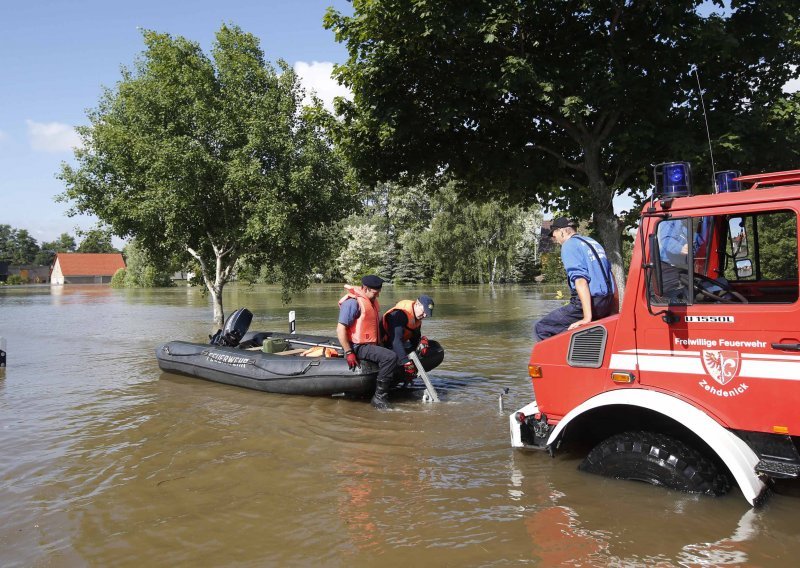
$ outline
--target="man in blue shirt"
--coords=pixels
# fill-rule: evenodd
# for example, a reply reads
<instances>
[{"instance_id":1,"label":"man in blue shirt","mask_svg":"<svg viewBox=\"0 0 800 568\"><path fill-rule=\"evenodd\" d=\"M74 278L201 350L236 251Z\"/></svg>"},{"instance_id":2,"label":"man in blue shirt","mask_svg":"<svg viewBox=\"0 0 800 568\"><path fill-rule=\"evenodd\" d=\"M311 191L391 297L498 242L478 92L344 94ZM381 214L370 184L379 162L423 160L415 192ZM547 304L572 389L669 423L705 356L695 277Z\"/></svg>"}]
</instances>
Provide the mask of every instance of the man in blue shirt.
<instances>
[{"instance_id":1,"label":"man in blue shirt","mask_svg":"<svg viewBox=\"0 0 800 568\"><path fill-rule=\"evenodd\" d=\"M688 227L686 219L672 219L659 222L657 231L661 264L662 282L662 288L660 295L673 303L688 303L688 292L680 277L682 271L688 274Z\"/></svg>"},{"instance_id":2,"label":"man in blue shirt","mask_svg":"<svg viewBox=\"0 0 800 568\"><path fill-rule=\"evenodd\" d=\"M373 362L378 366L378 374L376 380L376 389L371 401L372 405L380 410L389 408L387 396L393 382L399 358L393 351L382 346L381 318L378 300L384 280L376 275L367 275L362 278L360 287L346 286L347 293L339 300L339 316L337 326L337 337L344 351L347 364L351 370L359 366L361 359Z\"/></svg>"},{"instance_id":3,"label":"man in blue shirt","mask_svg":"<svg viewBox=\"0 0 800 568\"><path fill-rule=\"evenodd\" d=\"M554 220L551 226L550 236L561 246L561 257L566 271L571 292L570 302L547 315L536 323L534 328L537 338L542 340L567 330L571 330L612 314L615 308L614 296L615 288L610 265L603 247L592 238L577 235L573 222L563 216Z\"/></svg>"},{"instance_id":4,"label":"man in blue shirt","mask_svg":"<svg viewBox=\"0 0 800 568\"><path fill-rule=\"evenodd\" d=\"M685 220L675 219L677 220L666 220L661 222L658 229L659 248L660 252L661 260L674 266L687 266L688 244L688 229Z\"/></svg>"}]
</instances>

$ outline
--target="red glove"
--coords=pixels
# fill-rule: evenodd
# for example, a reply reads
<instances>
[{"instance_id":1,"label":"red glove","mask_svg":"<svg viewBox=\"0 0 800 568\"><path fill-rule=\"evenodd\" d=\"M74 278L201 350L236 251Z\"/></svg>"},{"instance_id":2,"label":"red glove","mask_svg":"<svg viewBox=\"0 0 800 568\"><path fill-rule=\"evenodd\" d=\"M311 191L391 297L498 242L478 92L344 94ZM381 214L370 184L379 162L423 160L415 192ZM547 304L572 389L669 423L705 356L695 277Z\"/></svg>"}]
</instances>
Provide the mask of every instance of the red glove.
<instances>
[{"instance_id":1,"label":"red glove","mask_svg":"<svg viewBox=\"0 0 800 568\"><path fill-rule=\"evenodd\" d=\"M429 341L427 337L426 336L422 336L419 343L418 348L419 354L424 357L427 353L429 348Z\"/></svg>"},{"instance_id":2,"label":"red glove","mask_svg":"<svg viewBox=\"0 0 800 568\"><path fill-rule=\"evenodd\" d=\"M417 375L417 370L414 363L411 361L409 361L403 365L403 370L404 376L406 381L412 381Z\"/></svg>"},{"instance_id":3,"label":"red glove","mask_svg":"<svg viewBox=\"0 0 800 568\"><path fill-rule=\"evenodd\" d=\"M352 350L348 350L345 355L348 365L351 370L358 366L359 362L355 354Z\"/></svg>"}]
</instances>

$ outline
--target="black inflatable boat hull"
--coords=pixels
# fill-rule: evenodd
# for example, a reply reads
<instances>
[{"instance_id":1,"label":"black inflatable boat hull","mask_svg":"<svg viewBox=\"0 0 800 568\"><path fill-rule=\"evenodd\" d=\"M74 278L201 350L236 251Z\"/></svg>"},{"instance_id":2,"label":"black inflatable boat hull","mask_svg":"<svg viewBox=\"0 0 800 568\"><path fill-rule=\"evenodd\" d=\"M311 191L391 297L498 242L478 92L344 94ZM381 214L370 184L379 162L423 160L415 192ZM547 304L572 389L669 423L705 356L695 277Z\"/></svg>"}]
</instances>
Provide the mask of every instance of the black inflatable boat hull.
<instances>
[{"instance_id":1,"label":"black inflatable boat hull","mask_svg":"<svg viewBox=\"0 0 800 568\"><path fill-rule=\"evenodd\" d=\"M364 360L355 370L350 370L345 359L340 357L312 357L266 353L258 349L266 338L285 339L290 349L305 348L311 344L339 346L338 340L328 337L262 332L245 334L239 346L233 347L174 341L159 346L155 351L161 370L230 385L273 393L324 396L339 394L356 395L368 395L374 392L378 366ZM424 368L429 371L439 365L444 357L444 350L439 343L431 340L428 355L420 358Z\"/></svg>"}]
</instances>

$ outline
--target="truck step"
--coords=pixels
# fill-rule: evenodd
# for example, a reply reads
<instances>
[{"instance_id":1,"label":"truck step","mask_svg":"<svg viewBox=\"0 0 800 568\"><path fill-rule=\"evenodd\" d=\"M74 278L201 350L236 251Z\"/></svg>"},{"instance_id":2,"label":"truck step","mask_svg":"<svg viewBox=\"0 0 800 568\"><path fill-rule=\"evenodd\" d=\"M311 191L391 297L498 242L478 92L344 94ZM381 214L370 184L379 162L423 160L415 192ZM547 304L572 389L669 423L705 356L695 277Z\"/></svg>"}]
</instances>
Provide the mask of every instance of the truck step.
<instances>
[{"instance_id":1,"label":"truck step","mask_svg":"<svg viewBox=\"0 0 800 568\"><path fill-rule=\"evenodd\" d=\"M762 473L774 478L787 479L800 477L800 464L773 460L761 459L755 467L755 471L758 473Z\"/></svg>"}]
</instances>

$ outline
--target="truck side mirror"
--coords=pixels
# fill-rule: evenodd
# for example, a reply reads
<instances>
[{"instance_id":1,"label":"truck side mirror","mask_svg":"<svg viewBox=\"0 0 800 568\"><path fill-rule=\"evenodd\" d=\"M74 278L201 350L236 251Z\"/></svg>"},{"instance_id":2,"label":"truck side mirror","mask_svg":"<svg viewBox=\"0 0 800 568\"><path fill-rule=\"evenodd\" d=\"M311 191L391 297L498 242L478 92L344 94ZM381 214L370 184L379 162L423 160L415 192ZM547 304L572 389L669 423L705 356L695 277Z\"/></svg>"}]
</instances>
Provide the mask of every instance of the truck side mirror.
<instances>
[{"instance_id":1,"label":"truck side mirror","mask_svg":"<svg viewBox=\"0 0 800 568\"><path fill-rule=\"evenodd\" d=\"M736 272L737 278L747 278L753 276L753 271L752 262L749 258L745 259L737 260L735 268Z\"/></svg>"}]
</instances>

